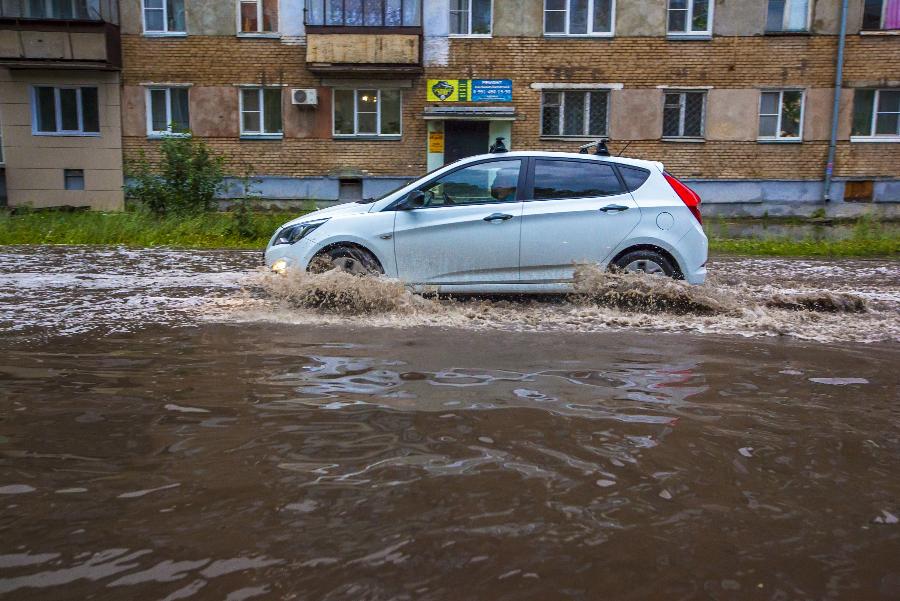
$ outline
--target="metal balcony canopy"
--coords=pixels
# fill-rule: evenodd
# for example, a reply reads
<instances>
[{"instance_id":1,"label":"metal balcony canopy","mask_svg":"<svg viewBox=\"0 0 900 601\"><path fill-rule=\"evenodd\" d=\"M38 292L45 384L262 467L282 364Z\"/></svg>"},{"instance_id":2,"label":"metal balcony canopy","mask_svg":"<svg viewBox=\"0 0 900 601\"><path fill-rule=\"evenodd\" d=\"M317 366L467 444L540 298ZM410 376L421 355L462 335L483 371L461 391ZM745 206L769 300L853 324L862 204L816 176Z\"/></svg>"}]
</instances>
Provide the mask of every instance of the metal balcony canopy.
<instances>
[{"instance_id":1,"label":"metal balcony canopy","mask_svg":"<svg viewBox=\"0 0 900 601\"><path fill-rule=\"evenodd\" d=\"M511 121L516 119L516 114L515 107L487 107L467 106L463 107L447 106L431 106L425 108L422 116L426 120L451 120L455 119L464 120L484 120Z\"/></svg>"}]
</instances>

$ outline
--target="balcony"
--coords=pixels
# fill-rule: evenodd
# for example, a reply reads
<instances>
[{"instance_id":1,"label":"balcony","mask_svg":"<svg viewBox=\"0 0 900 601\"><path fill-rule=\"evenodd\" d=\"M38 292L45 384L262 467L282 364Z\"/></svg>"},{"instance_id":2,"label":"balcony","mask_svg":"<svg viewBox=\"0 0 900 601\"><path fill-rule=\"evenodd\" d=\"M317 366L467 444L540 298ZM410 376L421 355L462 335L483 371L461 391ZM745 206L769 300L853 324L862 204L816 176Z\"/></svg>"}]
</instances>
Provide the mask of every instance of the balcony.
<instances>
[{"instance_id":1,"label":"balcony","mask_svg":"<svg viewBox=\"0 0 900 601\"><path fill-rule=\"evenodd\" d=\"M11 68L35 68L116 70L121 68L121 45L116 0L0 0L0 66Z\"/></svg>"},{"instance_id":2,"label":"balcony","mask_svg":"<svg viewBox=\"0 0 900 601\"><path fill-rule=\"evenodd\" d=\"M312 71L320 73L367 74L414 74L422 72L422 51L421 0L306 0L307 67Z\"/></svg>"}]
</instances>

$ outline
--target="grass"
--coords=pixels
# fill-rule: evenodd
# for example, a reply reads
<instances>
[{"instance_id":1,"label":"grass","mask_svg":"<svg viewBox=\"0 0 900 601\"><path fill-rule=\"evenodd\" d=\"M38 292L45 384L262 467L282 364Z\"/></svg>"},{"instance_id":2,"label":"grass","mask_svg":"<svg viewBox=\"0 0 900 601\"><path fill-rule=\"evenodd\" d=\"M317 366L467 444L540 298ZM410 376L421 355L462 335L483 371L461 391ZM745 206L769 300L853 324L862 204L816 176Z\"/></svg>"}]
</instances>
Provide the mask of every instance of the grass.
<instances>
[{"instance_id":1,"label":"grass","mask_svg":"<svg viewBox=\"0 0 900 601\"><path fill-rule=\"evenodd\" d=\"M265 246L276 227L304 212L251 213L249 235L239 235L233 213L208 213L192 217L159 219L142 212L107 213L90 212L34 211L17 214L0 212L0 245L43 244L87 245L121 245L133 247L218 248L260 249ZM752 237L733 236L727 227L735 221L709 220L706 227L712 252L765 256L833 257L897 257L900 253L900 225L864 218L844 227L846 235L836 238L827 236L828 227L817 227L805 238L763 234ZM741 220L740 224L765 223L765 220Z\"/></svg>"},{"instance_id":2,"label":"grass","mask_svg":"<svg viewBox=\"0 0 900 601\"><path fill-rule=\"evenodd\" d=\"M252 213L250 219L250 235L243 236L238 233L234 215L230 213L207 213L190 217L157 218L142 212L105 213L99 212L34 211L20 214L0 213L0 245L33 244L96 245L121 245L133 247L218 248L259 249L264 247L277 227L302 213Z\"/></svg>"},{"instance_id":3,"label":"grass","mask_svg":"<svg viewBox=\"0 0 900 601\"><path fill-rule=\"evenodd\" d=\"M844 226L846 235L838 237L829 236L829 226L815 226L803 237L761 234L750 237L736 237L729 234L727 222L715 221L708 224L706 228L711 252L759 256L828 257L887 257L896 258L900 253L900 227L896 223L876 221L865 217ZM766 223L757 219L754 223Z\"/></svg>"}]
</instances>

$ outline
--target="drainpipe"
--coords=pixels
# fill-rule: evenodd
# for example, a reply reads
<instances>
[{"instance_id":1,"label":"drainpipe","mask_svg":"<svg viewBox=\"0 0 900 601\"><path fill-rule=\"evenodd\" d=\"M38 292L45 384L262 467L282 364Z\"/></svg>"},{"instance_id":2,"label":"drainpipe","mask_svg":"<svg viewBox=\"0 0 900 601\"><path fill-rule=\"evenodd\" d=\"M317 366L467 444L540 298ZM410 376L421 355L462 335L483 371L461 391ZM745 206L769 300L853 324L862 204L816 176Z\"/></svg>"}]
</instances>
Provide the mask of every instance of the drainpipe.
<instances>
[{"instance_id":1,"label":"drainpipe","mask_svg":"<svg viewBox=\"0 0 900 601\"><path fill-rule=\"evenodd\" d=\"M831 199L831 189L836 150L840 104L842 90L843 68L848 12L848 0L842 0L839 42L836 68L835 89L833 104L831 133L825 174L824 193L824 200L827 204Z\"/></svg>"}]
</instances>

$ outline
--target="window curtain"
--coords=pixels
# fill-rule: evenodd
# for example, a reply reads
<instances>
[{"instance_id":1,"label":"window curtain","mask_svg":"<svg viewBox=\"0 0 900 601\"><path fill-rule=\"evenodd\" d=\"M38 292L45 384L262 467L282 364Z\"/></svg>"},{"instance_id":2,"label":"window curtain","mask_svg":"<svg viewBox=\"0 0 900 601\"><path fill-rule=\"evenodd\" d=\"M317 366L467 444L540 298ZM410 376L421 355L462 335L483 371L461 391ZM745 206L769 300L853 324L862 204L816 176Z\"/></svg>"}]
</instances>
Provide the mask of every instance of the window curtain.
<instances>
[{"instance_id":1,"label":"window curtain","mask_svg":"<svg viewBox=\"0 0 900 601\"><path fill-rule=\"evenodd\" d=\"M900 29L900 0L885 0L887 5L885 8L883 29Z\"/></svg>"}]
</instances>

